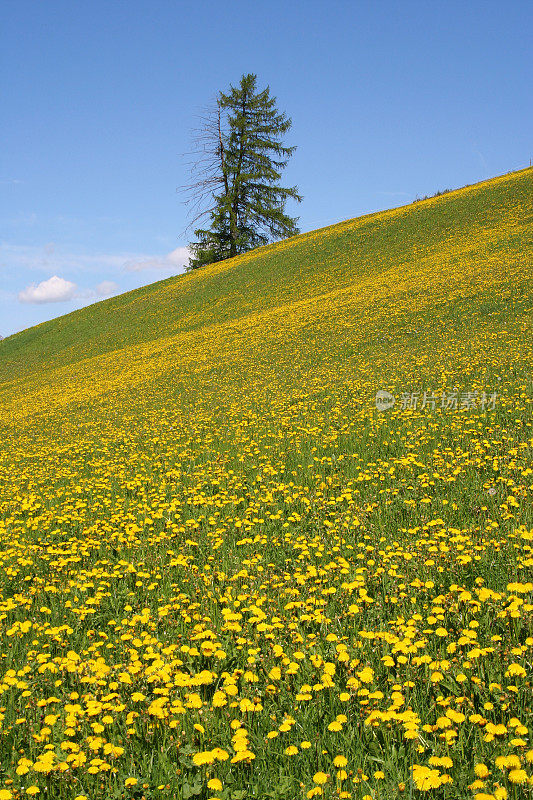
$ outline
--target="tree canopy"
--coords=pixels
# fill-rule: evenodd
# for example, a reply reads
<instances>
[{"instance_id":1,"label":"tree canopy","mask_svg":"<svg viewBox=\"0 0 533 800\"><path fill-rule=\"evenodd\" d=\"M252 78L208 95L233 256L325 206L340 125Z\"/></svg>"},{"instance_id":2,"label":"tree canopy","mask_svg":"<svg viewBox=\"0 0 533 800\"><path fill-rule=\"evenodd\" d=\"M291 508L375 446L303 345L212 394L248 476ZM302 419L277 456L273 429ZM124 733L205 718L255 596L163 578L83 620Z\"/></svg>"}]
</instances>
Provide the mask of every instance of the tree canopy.
<instances>
[{"instance_id":1,"label":"tree canopy","mask_svg":"<svg viewBox=\"0 0 533 800\"><path fill-rule=\"evenodd\" d=\"M280 185L281 175L295 149L284 145L283 138L292 125L291 119L276 109L276 99L272 97L268 86L261 91L257 91L257 76L253 74L242 75L239 86L231 86L228 93L219 92L214 105L203 119L203 123L195 138L197 160L192 165L196 180L188 187L196 214L192 224L206 219L209 224L194 231L197 241L190 244L191 255L189 269L232 257L258 246L299 233L298 218L292 218L286 213L285 206L288 199L302 202L297 187L286 188Z\"/></svg>"}]
</instances>

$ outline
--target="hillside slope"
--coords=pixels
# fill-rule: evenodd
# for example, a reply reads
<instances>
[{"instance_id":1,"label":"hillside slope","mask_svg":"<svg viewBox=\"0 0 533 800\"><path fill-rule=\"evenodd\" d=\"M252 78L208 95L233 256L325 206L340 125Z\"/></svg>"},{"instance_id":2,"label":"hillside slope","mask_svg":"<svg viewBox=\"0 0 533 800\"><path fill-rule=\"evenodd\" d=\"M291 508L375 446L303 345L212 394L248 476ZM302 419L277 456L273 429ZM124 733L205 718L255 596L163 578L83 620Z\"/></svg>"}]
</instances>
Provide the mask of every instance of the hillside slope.
<instances>
[{"instance_id":1,"label":"hillside slope","mask_svg":"<svg viewBox=\"0 0 533 800\"><path fill-rule=\"evenodd\" d=\"M282 306L290 301L316 297L326 292L370 283L392 269L401 271L407 276L423 260L442 259L441 268L456 269L464 252L473 260L472 247L482 247L481 256L489 250L496 256L511 252L523 258L516 241L531 234L532 171L527 169L417 203L344 222L272 245L194 273L171 278L101 302L9 337L0 347L0 383L40 368L70 364L87 357L175 334L198 330L205 326L239 319L249 314Z\"/></svg>"},{"instance_id":2,"label":"hillside slope","mask_svg":"<svg viewBox=\"0 0 533 800\"><path fill-rule=\"evenodd\" d=\"M420 797L495 800L533 796L531 674L533 643L533 169L528 169L419 203L331 226L89 307L0 341L0 796L11 799L39 793L49 798L208 800ZM389 391L396 402L383 412L374 405L377 390Z\"/></svg>"}]
</instances>

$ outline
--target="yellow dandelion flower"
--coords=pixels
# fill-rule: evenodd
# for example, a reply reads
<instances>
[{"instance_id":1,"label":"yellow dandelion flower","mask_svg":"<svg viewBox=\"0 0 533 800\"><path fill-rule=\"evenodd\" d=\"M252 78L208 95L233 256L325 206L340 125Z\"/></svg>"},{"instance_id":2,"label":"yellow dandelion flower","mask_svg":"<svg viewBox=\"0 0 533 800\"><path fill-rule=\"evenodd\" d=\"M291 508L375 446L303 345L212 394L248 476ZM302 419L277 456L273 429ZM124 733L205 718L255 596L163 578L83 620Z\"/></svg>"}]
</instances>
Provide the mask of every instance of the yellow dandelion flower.
<instances>
[{"instance_id":1,"label":"yellow dandelion flower","mask_svg":"<svg viewBox=\"0 0 533 800\"><path fill-rule=\"evenodd\" d=\"M512 769L508 774L508 779L514 784L519 784L524 783L528 781L528 776L527 772L523 769Z\"/></svg>"},{"instance_id":2,"label":"yellow dandelion flower","mask_svg":"<svg viewBox=\"0 0 533 800\"><path fill-rule=\"evenodd\" d=\"M366 667L361 671L356 674L363 683L371 683L374 676L374 672L372 668Z\"/></svg>"},{"instance_id":3,"label":"yellow dandelion flower","mask_svg":"<svg viewBox=\"0 0 533 800\"><path fill-rule=\"evenodd\" d=\"M292 745L285 748L284 753L286 755L291 756L296 754L299 752L298 747Z\"/></svg>"},{"instance_id":4,"label":"yellow dandelion flower","mask_svg":"<svg viewBox=\"0 0 533 800\"><path fill-rule=\"evenodd\" d=\"M194 754L192 759L194 764L197 766L201 766L207 764L211 764L216 759L211 751L202 751Z\"/></svg>"},{"instance_id":5,"label":"yellow dandelion flower","mask_svg":"<svg viewBox=\"0 0 533 800\"><path fill-rule=\"evenodd\" d=\"M224 761L228 760L229 756L229 754L223 749L219 747L215 747L211 752L214 758L215 759L219 761Z\"/></svg>"},{"instance_id":6,"label":"yellow dandelion flower","mask_svg":"<svg viewBox=\"0 0 533 800\"><path fill-rule=\"evenodd\" d=\"M348 762L347 758L343 755L338 755L333 759L333 763L335 767L340 768L347 766Z\"/></svg>"},{"instance_id":7,"label":"yellow dandelion flower","mask_svg":"<svg viewBox=\"0 0 533 800\"><path fill-rule=\"evenodd\" d=\"M511 663L505 673L505 676L508 677L513 676L524 677L528 674L524 667L517 663Z\"/></svg>"},{"instance_id":8,"label":"yellow dandelion flower","mask_svg":"<svg viewBox=\"0 0 533 800\"><path fill-rule=\"evenodd\" d=\"M441 776L438 770L429 768L425 766L416 764L411 767L413 780L417 788L421 791L429 791L434 788L438 788L441 784Z\"/></svg>"}]
</instances>

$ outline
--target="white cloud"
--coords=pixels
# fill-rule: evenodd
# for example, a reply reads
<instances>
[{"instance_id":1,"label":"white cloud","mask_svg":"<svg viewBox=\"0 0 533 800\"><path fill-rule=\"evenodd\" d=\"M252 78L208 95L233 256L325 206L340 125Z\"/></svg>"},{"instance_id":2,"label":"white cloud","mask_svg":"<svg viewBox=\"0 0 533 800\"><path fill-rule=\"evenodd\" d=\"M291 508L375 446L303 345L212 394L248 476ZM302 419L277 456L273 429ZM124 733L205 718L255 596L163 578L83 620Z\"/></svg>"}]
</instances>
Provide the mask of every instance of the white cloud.
<instances>
[{"instance_id":1,"label":"white cloud","mask_svg":"<svg viewBox=\"0 0 533 800\"><path fill-rule=\"evenodd\" d=\"M94 291L97 297L108 297L117 292L120 288L118 284L112 281L104 280L96 286Z\"/></svg>"},{"instance_id":2,"label":"white cloud","mask_svg":"<svg viewBox=\"0 0 533 800\"><path fill-rule=\"evenodd\" d=\"M143 257L129 260L124 263L123 268L127 271L135 272L145 270L167 270L183 272L188 262L190 253L188 247L179 247L168 254L163 256Z\"/></svg>"},{"instance_id":3,"label":"white cloud","mask_svg":"<svg viewBox=\"0 0 533 800\"><path fill-rule=\"evenodd\" d=\"M18 297L20 302L38 304L54 302L63 302L73 299L76 295L77 288L75 283L64 279L55 275L50 278L37 284L33 283L19 293Z\"/></svg>"},{"instance_id":4,"label":"white cloud","mask_svg":"<svg viewBox=\"0 0 533 800\"><path fill-rule=\"evenodd\" d=\"M57 302L63 302L75 299L88 299L108 297L120 290L119 285L112 281L104 280L93 289L81 289L75 284L56 275L38 284L33 283L19 293L18 298L21 303L39 304Z\"/></svg>"}]
</instances>

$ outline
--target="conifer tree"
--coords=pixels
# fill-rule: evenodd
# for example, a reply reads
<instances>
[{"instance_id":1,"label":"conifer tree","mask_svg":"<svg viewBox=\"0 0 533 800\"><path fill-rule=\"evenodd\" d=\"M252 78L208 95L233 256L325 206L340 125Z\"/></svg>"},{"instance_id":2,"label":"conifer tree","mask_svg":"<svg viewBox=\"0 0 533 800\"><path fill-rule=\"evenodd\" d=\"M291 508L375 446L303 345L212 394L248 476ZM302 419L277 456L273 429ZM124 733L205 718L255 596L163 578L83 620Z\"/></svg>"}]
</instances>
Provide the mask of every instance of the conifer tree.
<instances>
[{"instance_id":1,"label":"conifer tree","mask_svg":"<svg viewBox=\"0 0 533 800\"><path fill-rule=\"evenodd\" d=\"M193 269L240 254L252 248L299 233L297 219L290 217L285 210L286 200L291 199L301 202L302 198L295 187L285 188L280 185L281 174L296 147L283 146L283 136L291 127L291 119L276 109L276 99L270 96L270 87L257 92L257 76L253 74L242 75L238 88L231 86L228 93L219 92L215 106L203 120L203 125L196 138L196 153L201 155L192 168L200 177L189 189L197 208L207 204L194 218L193 223L207 216L210 225L194 230L197 241L190 245L192 255L188 269Z\"/></svg>"}]
</instances>

